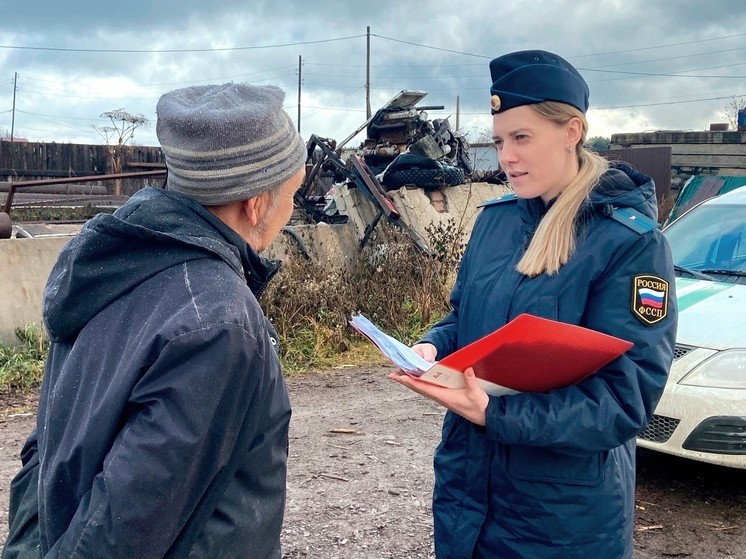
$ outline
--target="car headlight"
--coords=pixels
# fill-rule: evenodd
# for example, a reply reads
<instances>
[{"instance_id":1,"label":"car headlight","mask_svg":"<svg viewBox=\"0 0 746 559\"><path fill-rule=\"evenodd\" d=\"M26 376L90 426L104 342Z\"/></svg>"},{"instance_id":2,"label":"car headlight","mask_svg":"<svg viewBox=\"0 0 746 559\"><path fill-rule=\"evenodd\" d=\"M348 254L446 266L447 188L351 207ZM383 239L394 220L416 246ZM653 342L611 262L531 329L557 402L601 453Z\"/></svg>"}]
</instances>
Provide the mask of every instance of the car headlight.
<instances>
[{"instance_id":1,"label":"car headlight","mask_svg":"<svg viewBox=\"0 0 746 559\"><path fill-rule=\"evenodd\" d=\"M697 366L682 379L678 384L712 388L741 389L746 389L746 349L732 349L718 352Z\"/></svg>"}]
</instances>

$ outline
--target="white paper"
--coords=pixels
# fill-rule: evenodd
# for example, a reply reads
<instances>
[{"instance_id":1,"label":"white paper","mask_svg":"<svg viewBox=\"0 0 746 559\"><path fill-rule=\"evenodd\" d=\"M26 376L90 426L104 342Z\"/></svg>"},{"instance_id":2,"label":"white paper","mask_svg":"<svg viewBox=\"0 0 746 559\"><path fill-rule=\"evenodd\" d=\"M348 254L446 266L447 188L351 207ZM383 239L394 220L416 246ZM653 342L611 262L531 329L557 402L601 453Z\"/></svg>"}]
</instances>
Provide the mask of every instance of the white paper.
<instances>
[{"instance_id":1,"label":"white paper","mask_svg":"<svg viewBox=\"0 0 746 559\"><path fill-rule=\"evenodd\" d=\"M371 340L387 358L388 358L397 366L404 371L414 376L418 376L433 366L433 363L426 360L416 353L409 347L392 337L384 333L362 314L358 314L353 316L349 322L356 329Z\"/></svg>"}]
</instances>

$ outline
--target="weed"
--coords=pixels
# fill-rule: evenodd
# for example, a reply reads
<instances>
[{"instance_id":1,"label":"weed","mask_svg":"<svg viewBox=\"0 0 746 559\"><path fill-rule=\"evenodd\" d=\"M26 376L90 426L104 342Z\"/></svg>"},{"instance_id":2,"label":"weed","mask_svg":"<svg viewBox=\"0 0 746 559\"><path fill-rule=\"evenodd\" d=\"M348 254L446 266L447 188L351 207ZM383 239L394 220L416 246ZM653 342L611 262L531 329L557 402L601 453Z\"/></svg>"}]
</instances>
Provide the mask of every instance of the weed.
<instances>
[{"instance_id":1,"label":"weed","mask_svg":"<svg viewBox=\"0 0 746 559\"><path fill-rule=\"evenodd\" d=\"M48 345L43 329L36 326L29 326L16 330L16 335L22 344L15 347L7 347L0 344L0 395L21 394L28 394L37 391L41 382Z\"/></svg>"},{"instance_id":2,"label":"weed","mask_svg":"<svg viewBox=\"0 0 746 559\"><path fill-rule=\"evenodd\" d=\"M665 196L658 200L658 219L659 223L663 224L669 217L677 198L677 194L670 194Z\"/></svg>"},{"instance_id":3,"label":"weed","mask_svg":"<svg viewBox=\"0 0 746 559\"><path fill-rule=\"evenodd\" d=\"M260 301L263 309L278 331L283 365L288 373L346 365L385 362L376 349L347 324L352 314L362 312L386 331L408 344L413 343L449 310L448 296L463 249L460 228L451 222L428 229L432 254L424 254L401 230L388 225L380 225L381 235L374 234L364 250L352 256L350 265L344 269L329 270L316 261L303 259L298 255L289 258ZM0 395L35 393L40 386L48 343L41 328L32 326L16 331L21 344L16 347L0 347Z\"/></svg>"},{"instance_id":4,"label":"weed","mask_svg":"<svg viewBox=\"0 0 746 559\"><path fill-rule=\"evenodd\" d=\"M463 247L461 232L453 221L428 229L432 254L425 254L399 229L389 225L379 225L380 234L374 234L363 250L353 256L345 269L327 270L316 262L296 256L289 257L261 300L264 311L275 326L282 341L281 352L284 368L291 371L328 366L331 362L348 360L351 348L358 353L360 337L348 324L349 316L360 311L384 330L408 344L413 343L449 310L448 298Z\"/></svg>"}]
</instances>

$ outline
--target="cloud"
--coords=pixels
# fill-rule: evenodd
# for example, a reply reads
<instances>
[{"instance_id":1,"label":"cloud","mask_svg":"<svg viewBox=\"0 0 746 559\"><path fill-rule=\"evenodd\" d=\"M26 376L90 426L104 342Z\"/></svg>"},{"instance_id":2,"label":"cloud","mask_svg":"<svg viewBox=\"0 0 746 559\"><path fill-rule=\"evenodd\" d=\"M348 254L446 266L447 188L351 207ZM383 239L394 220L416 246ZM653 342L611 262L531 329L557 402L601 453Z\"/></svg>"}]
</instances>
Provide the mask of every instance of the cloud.
<instances>
[{"instance_id":1,"label":"cloud","mask_svg":"<svg viewBox=\"0 0 746 559\"><path fill-rule=\"evenodd\" d=\"M44 0L31 2L0 1L0 133L10 128L14 76L17 71L15 134L38 140L100 143L94 126L106 124L98 115L120 107L155 121L156 100L164 91L195 84L243 81L281 85L287 92L286 109L297 120L299 55L301 58L301 131L306 138L312 133L340 140L365 121L366 27L371 27L371 105L373 112L403 88L427 91L423 104L444 106L443 111L430 111L431 117L449 117L455 126L457 97L461 128L488 129L489 58L514 50L540 48L557 52L577 66L591 87L591 135L658 129L703 129L721 118L727 100L745 95L746 15L739 0L681 1L674 4L661 0L538 0L496 4L485 0L459 1L436 0L414 6L388 1L365 4L322 0L309 4L300 0L208 3L189 0L176 3L135 1L115 4L76 0L63 3ZM156 145L154 126L136 138L140 143Z\"/></svg>"}]
</instances>

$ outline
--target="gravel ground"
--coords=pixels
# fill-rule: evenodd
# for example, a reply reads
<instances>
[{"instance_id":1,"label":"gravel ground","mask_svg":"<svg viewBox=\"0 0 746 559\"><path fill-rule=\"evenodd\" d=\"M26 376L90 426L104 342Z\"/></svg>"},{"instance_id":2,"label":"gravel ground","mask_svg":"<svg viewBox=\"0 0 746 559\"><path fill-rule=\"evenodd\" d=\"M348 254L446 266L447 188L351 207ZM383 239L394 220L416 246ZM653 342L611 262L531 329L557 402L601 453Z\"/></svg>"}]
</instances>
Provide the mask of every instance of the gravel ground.
<instances>
[{"instance_id":1,"label":"gravel ground","mask_svg":"<svg viewBox=\"0 0 746 559\"><path fill-rule=\"evenodd\" d=\"M287 507L282 539L285 558L353 559L374 558L427 559L433 557L430 499L432 488L432 453L438 439L444 410L385 378L389 369L384 367L341 368L288 380L294 412L291 424ZM638 457L635 557L640 559L661 558L733 559L746 557L746 470L725 469L639 450ZM6 402L0 422L0 543L6 538L8 486L19 465L18 453L35 420L33 403Z\"/></svg>"}]
</instances>

